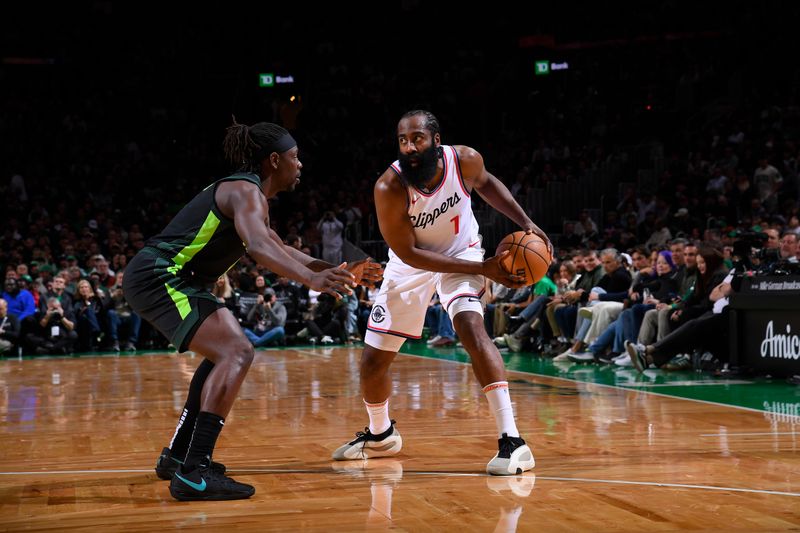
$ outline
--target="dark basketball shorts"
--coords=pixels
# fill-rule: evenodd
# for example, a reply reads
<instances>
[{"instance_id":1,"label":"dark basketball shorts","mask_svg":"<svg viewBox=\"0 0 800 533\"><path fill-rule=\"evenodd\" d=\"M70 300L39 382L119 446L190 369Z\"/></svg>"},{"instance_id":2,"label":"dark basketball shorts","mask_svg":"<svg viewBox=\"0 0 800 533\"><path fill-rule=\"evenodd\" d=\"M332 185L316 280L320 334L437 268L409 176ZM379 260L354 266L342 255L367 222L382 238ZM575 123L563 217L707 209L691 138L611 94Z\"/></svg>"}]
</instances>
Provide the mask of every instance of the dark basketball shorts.
<instances>
[{"instance_id":1,"label":"dark basketball shorts","mask_svg":"<svg viewBox=\"0 0 800 533\"><path fill-rule=\"evenodd\" d=\"M126 299L137 314L156 328L181 352L186 351L194 335L204 320L218 309L224 307L205 287L197 286L180 275L180 271L171 260L167 258L158 250L144 247L131 261L125 269L123 283L123 292Z\"/></svg>"}]
</instances>

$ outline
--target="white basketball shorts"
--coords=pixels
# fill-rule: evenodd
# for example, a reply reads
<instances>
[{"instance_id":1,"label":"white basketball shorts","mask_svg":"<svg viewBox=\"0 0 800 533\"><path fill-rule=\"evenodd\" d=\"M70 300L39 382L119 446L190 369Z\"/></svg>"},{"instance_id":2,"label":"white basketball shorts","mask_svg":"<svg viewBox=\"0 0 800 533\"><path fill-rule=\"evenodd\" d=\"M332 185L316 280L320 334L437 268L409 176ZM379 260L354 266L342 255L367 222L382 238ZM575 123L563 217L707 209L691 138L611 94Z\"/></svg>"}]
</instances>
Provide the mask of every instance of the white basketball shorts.
<instances>
[{"instance_id":1,"label":"white basketball shorts","mask_svg":"<svg viewBox=\"0 0 800 533\"><path fill-rule=\"evenodd\" d=\"M452 319L461 311L475 311L483 316L483 306L480 299L484 291L484 276L456 273L438 273L421 270L406 265L394 257L385 268L383 282L377 296L369 317L365 339L366 344L380 350L398 352L406 338L418 339L421 335L426 312L434 291L438 293L441 302ZM454 256L462 260L483 261L483 251L479 248L469 248Z\"/></svg>"}]
</instances>

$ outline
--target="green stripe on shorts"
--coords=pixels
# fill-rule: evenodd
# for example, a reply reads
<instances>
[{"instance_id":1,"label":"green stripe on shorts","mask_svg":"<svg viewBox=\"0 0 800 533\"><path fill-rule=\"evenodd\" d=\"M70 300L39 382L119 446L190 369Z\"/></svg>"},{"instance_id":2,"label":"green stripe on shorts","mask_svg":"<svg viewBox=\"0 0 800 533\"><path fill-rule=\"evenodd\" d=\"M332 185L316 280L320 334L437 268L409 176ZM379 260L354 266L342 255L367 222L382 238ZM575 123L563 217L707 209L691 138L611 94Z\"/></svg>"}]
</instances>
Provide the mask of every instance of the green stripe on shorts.
<instances>
[{"instance_id":1,"label":"green stripe on shorts","mask_svg":"<svg viewBox=\"0 0 800 533\"><path fill-rule=\"evenodd\" d=\"M191 307L187 295L173 288L168 283L164 283L169 295L176 306L182 321L188 316L191 311Z\"/></svg>"}]
</instances>

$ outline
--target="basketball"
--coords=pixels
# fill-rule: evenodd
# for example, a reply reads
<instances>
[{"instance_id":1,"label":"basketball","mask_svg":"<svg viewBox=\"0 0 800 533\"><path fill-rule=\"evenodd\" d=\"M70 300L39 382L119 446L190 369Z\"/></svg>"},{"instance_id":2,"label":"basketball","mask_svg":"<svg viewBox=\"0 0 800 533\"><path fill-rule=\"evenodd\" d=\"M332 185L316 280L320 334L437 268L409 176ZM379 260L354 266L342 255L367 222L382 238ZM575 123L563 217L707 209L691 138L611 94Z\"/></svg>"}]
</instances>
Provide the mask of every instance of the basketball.
<instances>
[{"instance_id":1,"label":"basketball","mask_svg":"<svg viewBox=\"0 0 800 533\"><path fill-rule=\"evenodd\" d=\"M509 254L502 262L505 269L516 275L525 276L527 285L532 285L544 277L552 260L547 244L537 234L528 234L524 231L518 231L506 236L497 246L496 256L509 249Z\"/></svg>"}]
</instances>

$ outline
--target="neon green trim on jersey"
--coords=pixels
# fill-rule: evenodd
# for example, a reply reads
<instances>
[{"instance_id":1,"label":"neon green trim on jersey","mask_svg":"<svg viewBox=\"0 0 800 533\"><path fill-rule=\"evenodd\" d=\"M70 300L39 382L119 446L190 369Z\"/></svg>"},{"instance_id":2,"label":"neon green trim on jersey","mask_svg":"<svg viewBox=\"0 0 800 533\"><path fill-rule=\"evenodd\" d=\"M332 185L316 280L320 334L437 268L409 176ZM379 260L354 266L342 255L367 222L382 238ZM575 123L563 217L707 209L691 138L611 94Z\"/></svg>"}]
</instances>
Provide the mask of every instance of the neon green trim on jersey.
<instances>
[{"instance_id":1,"label":"neon green trim on jersey","mask_svg":"<svg viewBox=\"0 0 800 533\"><path fill-rule=\"evenodd\" d=\"M170 271L173 267L167 270L174 274L195 256L211 239L220 224L220 219L211 210L205 221L192 242L175 255L172 260L176 267L175 272Z\"/></svg>"}]
</instances>

